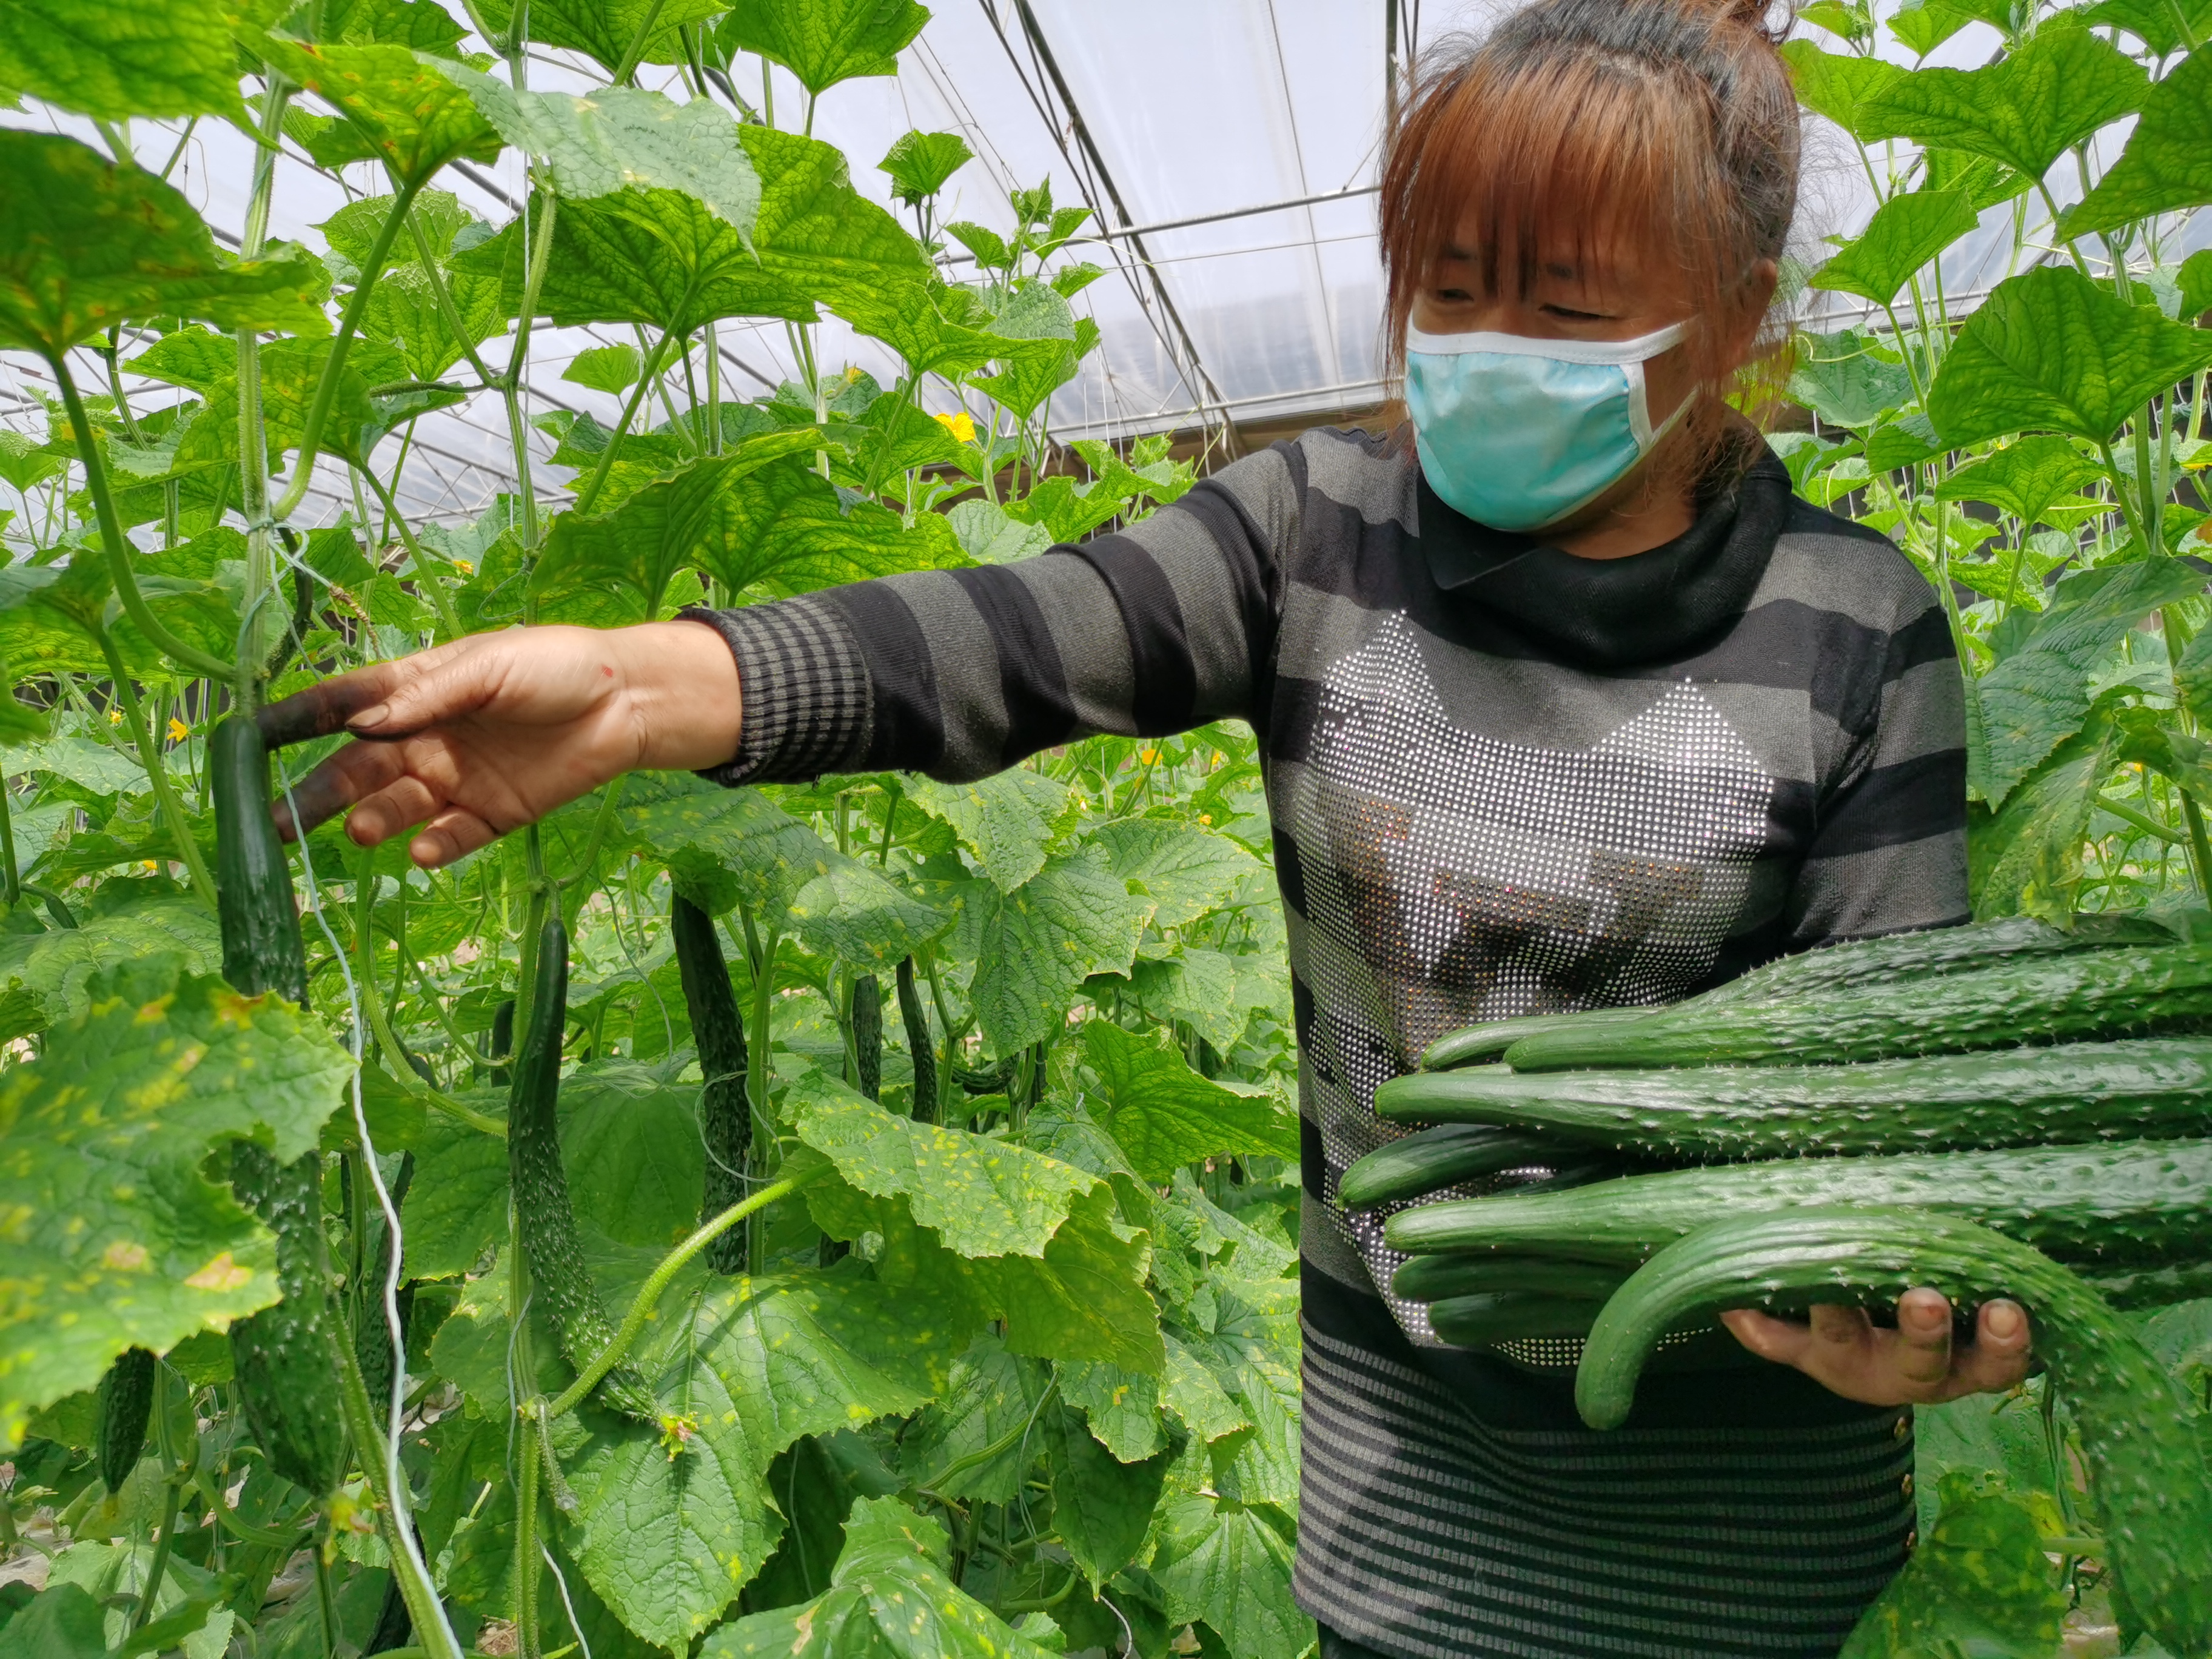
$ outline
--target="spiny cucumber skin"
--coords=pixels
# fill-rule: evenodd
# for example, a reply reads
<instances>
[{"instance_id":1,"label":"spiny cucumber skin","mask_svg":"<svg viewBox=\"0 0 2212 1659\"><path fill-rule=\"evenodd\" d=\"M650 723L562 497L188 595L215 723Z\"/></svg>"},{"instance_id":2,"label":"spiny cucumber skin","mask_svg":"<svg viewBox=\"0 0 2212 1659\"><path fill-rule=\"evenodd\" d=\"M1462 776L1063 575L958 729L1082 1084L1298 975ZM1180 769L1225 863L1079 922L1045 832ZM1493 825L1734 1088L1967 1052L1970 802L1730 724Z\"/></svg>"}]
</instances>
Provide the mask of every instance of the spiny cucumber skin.
<instances>
[{"instance_id":1,"label":"spiny cucumber skin","mask_svg":"<svg viewBox=\"0 0 2212 1659\"><path fill-rule=\"evenodd\" d=\"M336 1489L344 1471L346 1451L322 1226L319 1153L313 1149L285 1165L257 1143L234 1143L231 1181L239 1197L275 1233L280 1302L230 1327L235 1384L247 1422L275 1471L320 1498ZM304 951L288 861L270 816L268 761L262 737L252 720L234 714L217 722L210 737L210 784L216 824L218 908L225 979L249 996L273 992L305 1006L308 993Z\"/></svg>"},{"instance_id":2,"label":"spiny cucumber skin","mask_svg":"<svg viewBox=\"0 0 2212 1659\"><path fill-rule=\"evenodd\" d=\"M276 1237L276 1276L283 1299L229 1328L236 1387L249 1426L276 1472L319 1498L336 1490L344 1473L346 1443L322 1242L319 1154L312 1150L289 1164L279 1164L264 1146L244 1141L233 1143L233 1188Z\"/></svg>"},{"instance_id":3,"label":"spiny cucumber skin","mask_svg":"<svg viewBox=\"0 0 2212 1659\"><path fill-rule=\"evenodd\" d=\"M1392 1248L1411 1253L1477 1250L1556 1254L1577 1260L1632 1263L1723 1215L1831 1205L1910 1206L1971 1218L2069 1261L2114 1267L2199 1258L2212 1229L2212 1140L2200 1139L1972 1152L1900 1154L1888 1157L1796 1158L1642 1175L1540 1194L1509 1194L1436 1203L1402 1212L1386 1222L1385 1240Z\"/></svg>"},{"instance_id":4,"label":"spiny cucumber skin","mask_svg":"<svg viewBox=\"0 0 2212 1659\"><path fill-rule=\"evenodd\" d=\"M1393 1200L1418 1197L1455 1183L1521 1166L1544 1163L1555 1156L1559 1146L1536 1135L1485 1127L1449 1124L1401 1138L1365 1155L1346 1170L1339 1182L1338 1201L1347 1209L1360 1210Z\"/></svg>"},{"instance_id":5,"label":"spiny cucumber skin","mask_svg":"<svg viewBox=\"0 0 2212 1659\"><path fill-rule=\"evenodd\" d=\"M308 995L305 956L288 860L272 820L266 750L252 720L232 714L217 722L210 736L210 781L217 838L216 872L224 975L235 989L250 995L273 991L304 1007Z\"/></svg>"},{"instance_id":6,"label":"spiny cucumber skin","mask_svg":"<svg viewBox=\"0 0 2212 1659\"><path fill-rule=\"evenodd\" d=\"M133 1346L118 1356L100 1383L94 1439L96 1459L101 1478L109 1493L118 1492L143 1452L154 1393L155 1356L149 1350Z\"/></svg>"},{"instance_id":7,"label":"spiny cucumber skin","mask_svg":"<svg viewBox=\"0 0 2212 1659\"><path fill-rule=\"evenodd\" d=\"M1458 1347L1486 1346L1517 1340L1582 1337L1590 1329L1603 1304L1594 1300L1577 1300L1536 1293L1504 1291L1469 1294L1437 1302L1428 1310L1431 1328L1441 1340Z\"/></svg>"},{"instance_id":8,"label":"spiny cucumber skin","mask_svg":"<svg viewBox=\"0 0 2212 1659\"><path fill-rule=\"evenodd\" d=\"M2082 951L1917 980L1905 987L1843 991L1768 1004L1679 1005L1634 1019L1532 1036L1513 1045L1504 1059L1516 1071L1722 1065L1830 1064L2013 1046L2041 1041L2136 1035L2212 1017L2212 948L2178 947Z\"/></svg>"},{"instance_id":9,"label":"spiny cucumber skin","mask_svg":"<svg viewBox=\"0 0 2212 1659\"><path fill-rule=\"evenodd\" d=\"M745 1032L713 920L705 910L678 893L671 903L672 937L702 1074L700 1117L706 1159L701 1218L702 1224L744 1199L751 1132L747 1102L748 1049ZM708 1263L719 1273L740 1273L744 1267L745 1231L738 1226L726 1231L708 1247Z\"/></svg>"},{"instance_id":10,"label":"spiny cucumber skin","mask_svg":"<svg viewBox=\"0 0 2212 1659\"><path fill-rule=\"evenodd\" d=\"M1684 1010L1734 1005L1763 1005L1851 988L1896 984L1930 975L1976 969L2024 957L2174 942L2170 931L2139 916L2084 917L2067 933L2031 918L2014 917L1963 927L1935 929L1830 946L1795 954L1762 966L1677 1006ZM1423 1070L1440 1070L1498 1057L1523 1036L1577 1030L1649 1013L1650 1008L1600 1008L1577 1012L1534 1015L1489 1022L1448 1034L1431 1045L1420 1059Z\"/></svg>"},{"instance_id":11,"label":"spiny cucumber skin","mask_svg":"<svg viewBox=\"0 0 2212 1659\"><path fill-rule=\"evenodd\" d=\"M568 937L558 918L548 918L540 938L537 978L529 1026L514 1066L508 1113L510 1181L525 1260L532 1278L534 1305L548 1316L563 1357L579 1371L612 1340L613 1330L584 1261L559 1145L557 1102L568 988ZM611 1369L594 1391L606 1406L647 1425L659 1422L658 1406L642 1376L626 1364Z\"/></svg>"},{"instance_id":12,"label":"spiny cucumber skin","mask_svg":"<svg viewBox=\"0 0 2212 1659\"><path fill-rule=\"evenodd\" d=\"M2212 1261L2192 1261L2130 1269L2083 1272L2080 1274L2111 1306L2125 1310L2153 1309L2212 1297Z\"/></svg>"},{"instance_id":13,"label":"spiny cucumber skin","mask_svg":"<svg viewBox=\"0 0 2212 1659\"><path fill-rule=\"evenodd\" d=\"M1608 1297L1627 1279L1629 1269L1552 1258L1468 1253L1416 1255L1398 1267L1390 1286L1394 1295L1410 1302L1433 1303L1470 1295L1521 1293L1598 1303Z\"/></svg>"},{"instance_id":14,"label":"spiny cucumber skin","mask_svg":"<svg viewBox=\"0 0 2212 1659\"><path fill-rule=\"evenodd\" d=\"M1773 1298L1836 1291L1847 1298L1889 1300L1916 1285L1932 1286L1963 1307L2009 1296L2030 1311L2034 1350L2075 1418L2105 1524L2109 1562L2128 1600L2158 1640L2177 1656L2212 1652L2212 1480L2195 1405L2110 1308L2074 1274L2033 1249L1965 1220L1906 1210L1816 1209L1784 1215L1735 1217L1710 1224L1656 1255L1606 1305L1587 1340L1575 1390L1579 1413L1594 1429L1614 1428L1629 1417L1638 1376L1657 1339L1687 1319Z\"/></svg>"},{"instance_id":15,"label":"spiny cucumber skin","mask_svg":"<svg viewBox=\"0 0 2212 1659\"><path fill-rule=\"evenodd\" d=\"M895 986L913 1069L912 1116L915 1121L934 1124L939 1119L936 1060L927 1014L921 1002L915 982L913 957L902 957L895 973Z\"/></svg>"},{"instance_id":16,"label":"spiny cucumber skin","mask_svg":"<svg viewBox=\"0 0 2212 1659\"><path fill-rule=\"evenodd\" d=\"M1499 1126L1643 1156L1686 1160L1759 1159L1809 1153L1843 1154L1980 1149L2212 1133L2212 1038L2169 1037L1920 1057L1835 1066L1717 1066L1663 1069L1520 1073L1500 1066L1392 1079L1376 1091L1376 1111L1389 1121Z\"/></svg>"}]
</instances>

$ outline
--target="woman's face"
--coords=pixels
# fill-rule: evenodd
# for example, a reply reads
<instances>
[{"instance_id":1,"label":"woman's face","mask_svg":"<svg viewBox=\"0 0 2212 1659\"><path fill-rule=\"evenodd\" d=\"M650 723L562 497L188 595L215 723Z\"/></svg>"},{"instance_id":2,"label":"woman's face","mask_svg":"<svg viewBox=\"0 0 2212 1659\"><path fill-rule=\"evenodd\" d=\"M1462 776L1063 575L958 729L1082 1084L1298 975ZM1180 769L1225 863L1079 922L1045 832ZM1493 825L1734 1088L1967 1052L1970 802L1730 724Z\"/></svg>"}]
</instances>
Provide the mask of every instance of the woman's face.
<instances>
[{"instance_id":1,"label":"woman's face","mask_svg":"<svg viewBox=\"0 0 2212 1659\"><path fill-rule=\"evenodd\" d=\"M1497 293L1485 289L1476 224L1464 222L1418 292L1409 316L1413 326L1427 333L1498 332L1530 338L1612 342L1633 339L1693 318L1692 293L1677 261L1649 258L1615 241L1577 250L1562 245L1539 260L1525 295L1516 283L1517 251L1510 245L1498 249ZM1645 362L1648 406L1656 421L1680 404L1697 384L1691 357L1691 338Z\"/></svg>"},{"instance_id":2,"label":"woman's face","mask_svg":"<svg viewBox=\"0 0 2212 1659\"><path fill-rule=\"evenodd\" d=\"M1498 249L1497 292L1486 290L1479 258L1480 227L1471 216L1437 259L1415 296L1408 318L1413 327L1429 333L1498 332L1528 338L1612 342L1637 338L1683 321L1691 323L1686 340L1644 362L1647 407L1657 422L1698 389L1700 378L1694 355L1703 341L1723 380L1747 359L1777 277L1773 261L1760 261L1747 280L1742 307L1719 319L1699 318L1694 292L1678 260L1663 254L1652 256L1613 238L1577 250L1565 243L1539 259L1525 294L1518 290L1516 250L1510 244ZM1691 441L1688 426L1682 422L1609 491L1559 528L1596 523L1641 495L1644 483L1676 446Z\"/></svg>"}]
</instances>

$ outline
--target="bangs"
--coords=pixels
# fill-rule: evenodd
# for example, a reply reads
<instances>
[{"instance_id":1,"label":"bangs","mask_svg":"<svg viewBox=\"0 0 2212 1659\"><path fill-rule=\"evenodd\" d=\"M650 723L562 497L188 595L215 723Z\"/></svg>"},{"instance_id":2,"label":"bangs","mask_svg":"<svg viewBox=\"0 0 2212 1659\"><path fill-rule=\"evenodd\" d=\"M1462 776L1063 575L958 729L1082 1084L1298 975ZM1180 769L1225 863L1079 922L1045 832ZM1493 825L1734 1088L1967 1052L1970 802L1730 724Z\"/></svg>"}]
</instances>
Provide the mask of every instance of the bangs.
<instances>
[{"instance_id":1,"label":"bangs","mask_svg":"<svg viewBox=\"0 0 2212 1659\"><path fill-rule=\"evenodd\" d=\"M1712 199L1710 137L1690 118L1678 90L1660 91L1648 70L1624 75L1588 61L1541 65L1498 87L1469 84L1442 106L1408 193L1403 268L1417 284L1447 250L1473 258L1486 293L1504 288L1524 298L1542 264L1566 260L1578 270L1603 268L1619 250L1632 250L1644 259L1670 258L1692 269L1711 263L1695 257L1698 244L1710 242L1692 221L1698 203Z\"/></svg>"}]
</instances>

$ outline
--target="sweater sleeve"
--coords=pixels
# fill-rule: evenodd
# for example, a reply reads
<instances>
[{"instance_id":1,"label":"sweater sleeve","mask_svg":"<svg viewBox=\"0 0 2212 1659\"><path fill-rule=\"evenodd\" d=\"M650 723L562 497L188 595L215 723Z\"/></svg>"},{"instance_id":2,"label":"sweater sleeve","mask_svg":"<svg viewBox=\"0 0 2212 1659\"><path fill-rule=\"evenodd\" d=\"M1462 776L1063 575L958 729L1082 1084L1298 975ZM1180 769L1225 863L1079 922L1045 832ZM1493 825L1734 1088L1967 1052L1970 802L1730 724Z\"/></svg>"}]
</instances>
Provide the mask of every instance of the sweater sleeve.
<instances>
[{"instance_id":1,"label":"sweater sleeve","mask_svg":"<svg viewBox=\"0 0 2212 1659\"><path fill-rule=\"evenodd\" d=\"M1784 911L1788 951L1968 921L1964 689L1947 620L1933 592L1915 576L1898 621L1860 666L1868 684L1863 704L1873 717L1844 747L1842 765L1821 793L1814 832Z\"/></svg>"},{"instance_id":2,"label":"sweater sleeve","mask_svg":"<svg viewBox=\"0 0 2212 1659\"><path fill-rule=\"evenodd\" d=\"M1297 523L1299 470L1280 446L1237 462L1130 529L1011 563L908 573L753 606L684 613L718 629L737 657L743 703L737 755L706 775L728 784L805 781L826 773L906 769L952 782L985 777L1042 750L1096 734L1164 735L1231 716L1255 720L1268 675L1280 602L1279 556Z\"/></svg>"}]
</instances>

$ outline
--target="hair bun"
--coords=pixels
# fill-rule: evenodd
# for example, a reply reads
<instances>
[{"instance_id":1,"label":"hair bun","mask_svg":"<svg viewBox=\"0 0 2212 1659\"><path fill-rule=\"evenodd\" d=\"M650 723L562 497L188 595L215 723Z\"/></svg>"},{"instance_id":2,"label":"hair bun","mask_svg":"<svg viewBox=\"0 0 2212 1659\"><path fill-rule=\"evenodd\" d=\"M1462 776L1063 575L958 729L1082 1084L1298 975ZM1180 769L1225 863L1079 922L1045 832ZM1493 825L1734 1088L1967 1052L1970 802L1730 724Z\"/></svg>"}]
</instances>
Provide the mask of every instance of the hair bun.
<instances>
[{"instance_id":1,"label":"hair bun","mask_svg":"<svg viewBox=\"0 0 2212 1659\"><path fill-rule=\"evenodd\" d=\"M1687 9L1711 11L1721 22L1744 29L1778 46L1788 35L1796 21L1796 0L1685 0Z\"/></svg>"}]
</instances>

